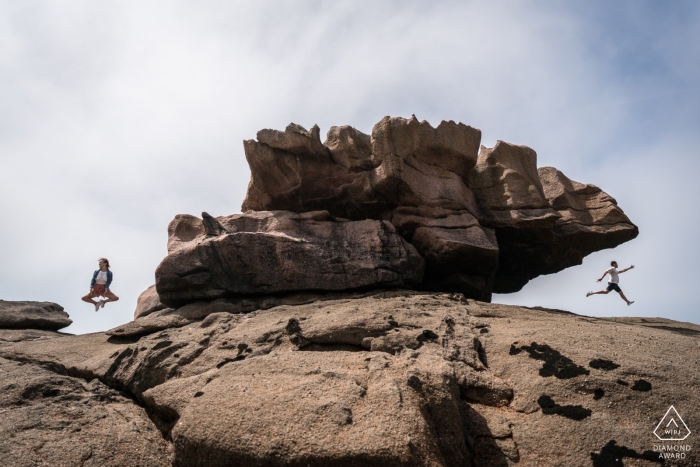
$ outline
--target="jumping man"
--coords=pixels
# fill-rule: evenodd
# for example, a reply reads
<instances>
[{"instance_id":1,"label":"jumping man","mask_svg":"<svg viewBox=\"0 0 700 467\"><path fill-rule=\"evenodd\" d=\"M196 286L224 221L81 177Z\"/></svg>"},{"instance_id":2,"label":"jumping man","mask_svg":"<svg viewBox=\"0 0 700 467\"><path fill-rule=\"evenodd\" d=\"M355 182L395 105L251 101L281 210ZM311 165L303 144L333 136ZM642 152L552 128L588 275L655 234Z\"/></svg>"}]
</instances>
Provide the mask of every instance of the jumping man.
<instances>
[{"instance_id":1,"label":"jumping man","mask_svg":"<svg viewBox=\"0 0 700 467\"><path fill-rule=\"evenodd\" d=\"M634 265L621 270L617 271L618 263L612 260L611 265L597 281L597 282L601 282L604 277L610 273L610 277L608 281L608 285L606 289L593 292L594 291L590 291L586 294L586 298L594 294L607 294L613 290L617 291L621 297L627 304L628 306L635 302L633 301L629 301L619 287L619 274L623 273L634 268Z\"/></svg>"}]
</instances>

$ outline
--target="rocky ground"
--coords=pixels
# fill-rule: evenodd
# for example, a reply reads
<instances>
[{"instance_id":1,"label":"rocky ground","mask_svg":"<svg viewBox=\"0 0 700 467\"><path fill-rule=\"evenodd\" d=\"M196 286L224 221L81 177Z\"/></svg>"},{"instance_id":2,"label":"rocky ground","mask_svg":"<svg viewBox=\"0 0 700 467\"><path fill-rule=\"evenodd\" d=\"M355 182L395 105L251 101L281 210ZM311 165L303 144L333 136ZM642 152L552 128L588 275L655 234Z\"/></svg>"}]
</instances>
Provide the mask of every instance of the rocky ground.
<instances>
[{"instance_id":1,"label":"rocky ground","mask_svg":"<svg viewBox=\"0 0 700 467\"><path fill-rule=\"evenodd\" d=\"M229 313L209 304L200 306L200 313L163 325L162 317L148 316L107 333L71 336L52 331L0 329L0 455L4 465L175 466L357 466L380 465L447 466L607 466L700 465L699 444L700 326L657 319L597 319L555 310L498 305L463 299L462 295L399 291L296 305L284 305L248 313ZM672 404L693 433L683 442L660 442L652 432ZM691 445L684 459L659 460L659 446Z\"/></svg>"}]
</instances>

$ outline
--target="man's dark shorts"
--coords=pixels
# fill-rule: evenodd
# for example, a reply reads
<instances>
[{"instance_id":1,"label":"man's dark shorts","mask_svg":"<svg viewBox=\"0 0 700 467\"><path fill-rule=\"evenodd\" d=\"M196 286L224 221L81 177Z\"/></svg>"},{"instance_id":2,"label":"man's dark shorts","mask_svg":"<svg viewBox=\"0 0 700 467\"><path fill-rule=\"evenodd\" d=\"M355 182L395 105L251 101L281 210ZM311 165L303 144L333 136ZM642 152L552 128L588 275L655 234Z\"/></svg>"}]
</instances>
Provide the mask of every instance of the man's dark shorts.
<instances>
[{"instance_id":1,"label":"man's dark shorts","mask_svg":"<svg viewBox=\"0 0 700 467\"><path fill-rule=\"evenodd\" d=\"M608 283L607 290L608 291L616 290L619 294L620 293L622 292L618 284L614 283Z\"/></svg>"}]
</instances>

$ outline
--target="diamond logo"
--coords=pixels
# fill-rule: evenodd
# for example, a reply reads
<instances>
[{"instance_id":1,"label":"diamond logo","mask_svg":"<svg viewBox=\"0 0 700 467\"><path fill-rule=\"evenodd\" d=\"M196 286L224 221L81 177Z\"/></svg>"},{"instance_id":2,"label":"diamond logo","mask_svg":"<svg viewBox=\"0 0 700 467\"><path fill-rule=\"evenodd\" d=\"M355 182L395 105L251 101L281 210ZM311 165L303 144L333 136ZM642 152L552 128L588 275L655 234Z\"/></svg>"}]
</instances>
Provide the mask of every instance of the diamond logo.
<instances>
[{"instance_id":1,"label":"diamond logo","mask_svg":"<svg viewBox=\"0 0 700 467\"><path fill-rule=\"evenodd\" d=\"M685 440L691 433L689 429L672 404L653 432L658 439L662 441L678 441Z\"/></svg>"}]
</instances>

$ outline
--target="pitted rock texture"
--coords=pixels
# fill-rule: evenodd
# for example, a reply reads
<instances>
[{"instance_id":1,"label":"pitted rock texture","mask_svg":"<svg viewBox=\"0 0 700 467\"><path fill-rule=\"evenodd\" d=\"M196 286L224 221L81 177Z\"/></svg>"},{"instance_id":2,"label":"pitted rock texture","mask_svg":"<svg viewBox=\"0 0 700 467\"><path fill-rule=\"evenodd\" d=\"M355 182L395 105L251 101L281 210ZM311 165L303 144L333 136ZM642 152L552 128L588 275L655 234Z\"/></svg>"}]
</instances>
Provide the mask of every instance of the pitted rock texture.
<instances>
[{"instance_id":1,"label":"pitted rock texture","mask_svg":"<svg viewBox=\"0 0 700 467\"><path fill-rule=\"evenodd\" d=\"M55 331L69 326L73 322L62 306L51 302L21 301L10 301L0 300L0 329L38 329Z\"/></svg>"},{"instance_id":2,"label":"pitted rock texture","mask_svg":"<svg viewBox=\"0 0 700 467\"><path fill-rule=\"evenodd\" d=\"M370 220L352 222L334 219L325 211L298 214L285 211L266 212L262 211L216 218L204 214L202 220L189 216L177 216L169 227L169 254L156 269L156 289L161 303L170 306L177 306L196 301L230 297L310 291L340 291L395 287L418 286L423 280L424 261L415 248L402 238L390 222Z\"/></svg>"},{"instance_id":3,"label":"pitted rock texture","mask_svg":"<svg viewBox=\"0 0 700 467\"><path fill-rule=\"evenodd\" d=\"M86 422L78 432L68 415L42 422L53 429L29 428L34 445L8 435L0 441L0 452L12 451L16 459L31 458L40 442L65 437L77 459L88 456L82 446L91 446L95 459L104 459L107 451L123 462L120 451L135 455L146 442L151 448L142 462L121 465L223 466L343 465L484 466L558 466L657 465L651 433L672 403L690 427L700 426L699 400L700 364L695 358L700 340L700 326L657 319L595 319L555 310L533 309L476 302L454 294L393 291L355 299L332 300L233 314L204 303L188 305L191 322L179 327L159 329L139 337L98 334L0 344L0 370L21 364L28 379L13 379L8 394L20 401L23 394L34 394L32 403L51 404L52 413L69 413L76 397L90 397L93 405L79 405ZM109 421L121 434L98 446L79 436L100 432ZM0 426L4 428L27 418L6 403L0 409ZM692 449L683 461L664 465L696 465L700 459ZM133 438L123 421L127 416L138 429L140 438ZM46 445L58 451L68 445Z\"/></svg>"},{"instance_id":4,"label":"pitted rock texture","mask_svg":"<svg viewBox=\"0 0 700 467\"><path fill-rule=\"evenodd\" d=\"M166 305L162 304L159 297L154 284L139 295L136 308L134 312L134 319L136 319L150 315L156 312L167 308Z\"/></svg>"},{"instance_id":5,"label":"pitted rock texture","mask_svg":"<svg viewBox=\"0 0 700 467\"><path fill-rule=\"evenodd\" d=\"M51 339L58 337L70 336L72 334L66 334L54 331L31 329L0 329L0 345L17 342Z\"/></svg>"},{"instance_id":6,"label":"pitted rock texture","mask_svg":"<svg viewBox=\"0 0 700 467\"><path fill-rule=\"evenodd\" d=\"M56 466L114 467L133 466L169 466L168 445L145 411L128 398L97 380L88 382L68 375L60 365L47 362L42 363L8 360L0 357L0 453L2 466L15 467Z\"/></svg>"},{"instance_id":7,"label":"pitted rock texture","mask_svg":"<svg viewBox=\"0 0 700 467\"><path fill-rule=\"evenodd\" d=\"M530 280L542 274L551 274L582 262L582 258L595 251L616 246L637 237L638 229L617 206L615 200L596 187L572 181L552 167L537 169L537 155L531 148L498 141L493 148L479 147L481 131L454 121L443 121L435 128L414 116L410 119L385 117L373 128L371 136L347 126L330 128L325 144L320 142L320 129L316 126L310 131L291 123L285 131L261 130L257 139L243 142L252 178L242 211L286 210L300 213L318 210L328 211L331 215L356 221L365 219L388 220L405 240L411 242L426 260L425 282L418 288L462 293L471 298L490 302L491 292L506 293L518 291Z\"/></svg>"}]
</instances>

